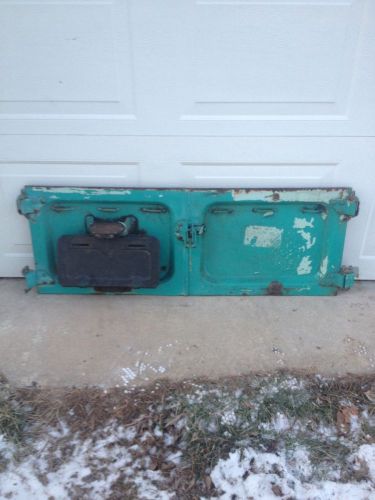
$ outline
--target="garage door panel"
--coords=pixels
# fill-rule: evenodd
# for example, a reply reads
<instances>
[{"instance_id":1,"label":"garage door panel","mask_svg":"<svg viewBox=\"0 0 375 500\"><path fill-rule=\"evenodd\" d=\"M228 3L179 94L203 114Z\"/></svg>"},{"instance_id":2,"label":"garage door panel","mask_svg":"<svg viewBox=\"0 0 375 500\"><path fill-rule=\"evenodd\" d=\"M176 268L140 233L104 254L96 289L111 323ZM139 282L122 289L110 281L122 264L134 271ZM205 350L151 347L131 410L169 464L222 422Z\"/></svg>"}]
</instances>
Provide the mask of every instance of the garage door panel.
<instances>
[{"instance_id":1,"label":"garage door panel","mask_svg":"<svg viewBox=\"0 0 375 500\"><path fill-rule=\"evenodd\" d=\"M48 119L58 120L107 119L111 116L126 121L135 119L134 83L128 2L106 0L52 1L47 0L25 1L0 1L0 12L2 28L0 34L1 56L0 63L2 77L1 94L1 112L4 119L35 120L41 124Z\"/></svg>"},{"instance_id":2,"label":"garage door panel","mask_svg":"<svg viewBox=\"0 0 375 500\"><path fill-rule=\"evenodd\" d=\"M292 187L298 187L302 183L306 186L314 186L318 183L319 185L332 183L335 177L335 172L338 165L335 163L328 163L276 162L270 163L266 162L262 163L244 162L181 162L181 166L189 180L193 177L195 183L202 187L221 187L224 185L228 187L236 187L240 184L249 183L267 183L267 186Z\"/></svg>"},{"instance_id":3,"label":"garage door panel","mask_svg":"<svg viewBox=\"0 0 375 500\"><path fill-rule=\"evenodd\" d=\"M375 58L375 3L371 0L310 0L220 1L166 0L162 2L121 0L38 0L0 0L0 16L4 21L0 36L0 61L3 84L0 90L0 132L22 134L28 133L94 135L277 135L375 135L374 99L375 69L373 62Z\"/></svg>"},{"instance_id":4,"label":"garage door panel","mask_svg":"<svg viewBox=\"0 0 375 500\"><path fill-rule=\"evenodd\" d=\"M0 276L19 276L23 266L31 264L30 243L26 220L16 213L15 200L24 184L141 187L157 186L162 187L274 187L323 187L349 185L355 189L361 202L360 215L349 222L344 264L359 266L362 278L375 280L375 202L372 189L375 184L375 139L311 138L223 138L219 141L215 138L122 138L68 138L54 136L42 149L39 141L32 137L25 139L22 155L26 160L20 160L19 138L9 136L1 141L1 150L9 157L0 164L0 210L7 229L0 237Z\"/></svg>"},{"instance_id":5,"label":"garage door panel","mask_svg":"<svg viewBox=\"0 0 375 500\"><path fill-rule=\"evenodd\" d=\"M196 41L196 52L191 91L193 98L190 115L183 115L185 119L254 120L265 118L270 120L311 119L347 118L348 92L350 88L362 14L363 2L291 2L213 1L197 1L193 34Z\"/></svg>"},{"instance_id":6,"label":"garage door panel","mask_svg":"<svg viewBox=\"0 0 375 500\"><path fill-rule=\"evenodd\" d=\"M375 253L375 239L374 234L375 236L375 199L372 204L371 208L369 212L368 221L365 227L364 235L363 240L363 244L361 250L361 256L366 259L374 259Z\"/></svg>"},{"instance_id":7,"label":"garage door panel","mask_svg":"<svg viewBox=\"0 0 375 500\"><path fill-rule=\"evenodd\" d=\"M163 125L170 134L278 136L293 135L375 135L374 101L375 68L372 62L375 57L375 3L367 0L313 0L288 1L282 0L257 1L203 0L168 3L162 5L163 18L157 17L159 30L144 31L147 25L134 31L134 42L137 49L136 57L143 59L140 47L161 47L166 65L162 63L159 68L154 67L156 104ZM145 3L139 2L133 6L134 23L137 28L139 19L144 20Z\"/></svg>"}]
</instances>

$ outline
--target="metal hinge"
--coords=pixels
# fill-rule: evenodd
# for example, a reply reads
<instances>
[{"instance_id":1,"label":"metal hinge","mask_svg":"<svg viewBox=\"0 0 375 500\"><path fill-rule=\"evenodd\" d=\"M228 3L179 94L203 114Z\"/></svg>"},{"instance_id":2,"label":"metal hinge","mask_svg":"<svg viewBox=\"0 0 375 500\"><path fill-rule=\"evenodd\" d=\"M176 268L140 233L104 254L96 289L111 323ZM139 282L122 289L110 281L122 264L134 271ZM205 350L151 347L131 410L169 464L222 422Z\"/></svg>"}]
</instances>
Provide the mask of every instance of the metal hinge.
<instances>
[{"instance_id":1,"label":"metal hinge","mask_svg":"<svg viewBox=\"0 0 375 500\"><path fill-rule=\"evenodd\" d=\"M355 279L358 275L358 269L351 266L342 266L339 272L335 273L330 273L325 276L320 282L321 286L335 287L345 290L351 288L354 283Z\"/></svg>"},{"instance_id":2,"label":"metal hinge","mask_svg":"<svg viewBox=\"0 0 375 500\"><path fill-rule=\"evenodd\" d=\"M352 218L357 216L359 212L359 200L354 194L352 196L346 199L341 200L337 200L332 203L333 208L337 213L341 215L342 220L346 221Z\"/></svg>"},{"instance_id":3,"label":"metal hinge","mask_svg":"<svg viewBox=\"0 0 375 500\"><path fill-rule=\"evenodd\" d=\"M22 271L23 276L25 277L26 285L26 292L32 289L33 287L41 285L54 284L54 280L52 276L48 272L44 270L31 270L27 265Z\"/></svg>"},{"instance_id":4,"label":"metal hinge","mask_svg":"<svg viewBox=\"0 0 375 500\"><path fill-rule=\"evenodd\" d=\"M185 222L179 222L176 227L176 235L177 239L182 240L187 248L194 248L196 245L197 237L202 235L206 231L206 226L203 224L197 224Z\"/></svg>"},{"instance_id":5,"label":"metal hinge","mask_svg":"<svg viewBox=\"0 0 375 500\"><path fill-rule=\"evenodd\" d=\"M18 195L17 202L17 208L19 213L25 216L28 220L34 221L41 210L45 203L44 199L29 198L23 190L19 196Z\"/></svg>"}]
</instances>

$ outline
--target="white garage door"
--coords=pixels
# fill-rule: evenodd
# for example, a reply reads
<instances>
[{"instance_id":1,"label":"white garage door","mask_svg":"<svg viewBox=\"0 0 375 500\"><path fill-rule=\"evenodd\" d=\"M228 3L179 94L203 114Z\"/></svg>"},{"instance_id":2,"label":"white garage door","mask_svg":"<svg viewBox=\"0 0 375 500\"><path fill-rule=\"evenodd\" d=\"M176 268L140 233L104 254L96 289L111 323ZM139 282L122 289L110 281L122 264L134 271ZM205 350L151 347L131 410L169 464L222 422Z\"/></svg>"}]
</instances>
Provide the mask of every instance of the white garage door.
<instances>
[{"instance_id":1,"label":"white garage door","mask_svg":"<svg viewBox=\"0 0 375 500\"><path fill-rule=\"evenodd\" d=\"M360 216L350 222L344 262L359 266L361 278L375 280L375 0L0 0L0 207L1 221L0 244L0 276L19 276L21 267L33 264L26 220L15 212L15 199L23 184L130 186L261 187L353 186L361 200Z\"/></svg>"}]
</instances>

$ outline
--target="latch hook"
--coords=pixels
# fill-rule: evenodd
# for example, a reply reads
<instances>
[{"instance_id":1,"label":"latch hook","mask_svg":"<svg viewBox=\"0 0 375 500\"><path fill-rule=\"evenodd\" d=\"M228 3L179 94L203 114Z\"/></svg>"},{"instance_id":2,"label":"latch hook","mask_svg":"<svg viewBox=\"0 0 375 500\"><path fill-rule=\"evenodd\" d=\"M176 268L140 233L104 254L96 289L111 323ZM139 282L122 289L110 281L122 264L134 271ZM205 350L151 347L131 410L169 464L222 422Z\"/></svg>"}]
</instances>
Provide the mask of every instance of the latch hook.
<instances>
[{"instance_id":1,"label":"latch hook","mask_svg":"<svg viewBox=\"0 0 375 500\"><path fill-rule=\"evenodd\" d=\"M138 232L138 223L137 218L131 215L120 218L116 220L110 220L97 218L92 215L87 215L85 220L87 232L97 238L102 239L111 239L117 237L127 236Z\"/></svg>"}]
</instances>

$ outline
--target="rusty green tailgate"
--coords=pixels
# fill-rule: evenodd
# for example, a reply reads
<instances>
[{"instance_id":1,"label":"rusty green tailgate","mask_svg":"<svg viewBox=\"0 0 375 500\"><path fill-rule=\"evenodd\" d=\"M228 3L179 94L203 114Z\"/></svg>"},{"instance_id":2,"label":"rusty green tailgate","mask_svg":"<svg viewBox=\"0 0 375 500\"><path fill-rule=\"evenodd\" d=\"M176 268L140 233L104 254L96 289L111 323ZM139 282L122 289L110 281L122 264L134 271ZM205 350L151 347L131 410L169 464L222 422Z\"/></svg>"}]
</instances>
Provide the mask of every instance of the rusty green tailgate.
<instances>
[{"instance_id":1,"label":"rusty green tailgate","mask_svg":"<svg viewBox=\"0 0 375 500\"><path fill-rule=\"evenodd\" d=\"M140 189L25 186L18 199L18 210L29 219L36 265L34 271L27 268L24 272L29 289L35 285L40 293L102 293L186 295L333 295L340 289L348 289L354 281L354 271L349 267L342 267L342 258L347 222L358 213L358 200L351 188L283 189L201 189ZM157 286L150 287L128 286L61 286L58 270L58 242L64 235L87 237L87 221L90 217L103 223L120 221L129 216L135 217L138 225L137 234L158 240L160 251L157 256L159 277ZM113 242L132 235L110 235ZM109 267L114 254L109 251L107 258ZM110 248L111 244L107 242L105 248ZM123 265L128 265L124 256Z\"/></svg>"}]
</instances>

